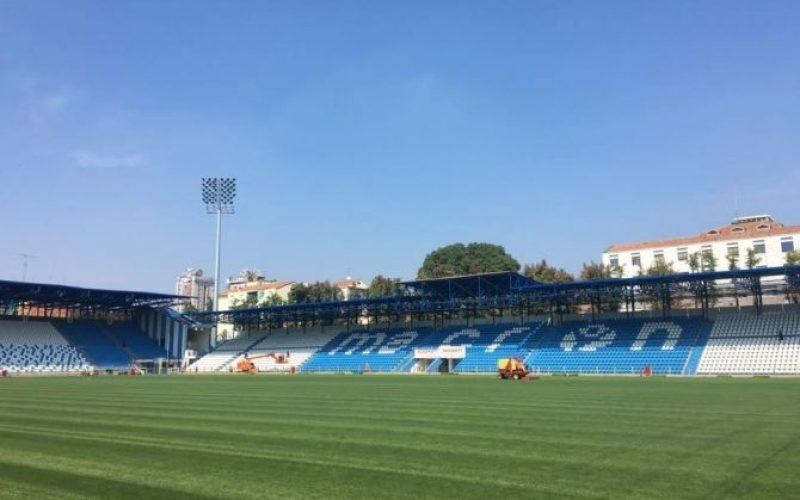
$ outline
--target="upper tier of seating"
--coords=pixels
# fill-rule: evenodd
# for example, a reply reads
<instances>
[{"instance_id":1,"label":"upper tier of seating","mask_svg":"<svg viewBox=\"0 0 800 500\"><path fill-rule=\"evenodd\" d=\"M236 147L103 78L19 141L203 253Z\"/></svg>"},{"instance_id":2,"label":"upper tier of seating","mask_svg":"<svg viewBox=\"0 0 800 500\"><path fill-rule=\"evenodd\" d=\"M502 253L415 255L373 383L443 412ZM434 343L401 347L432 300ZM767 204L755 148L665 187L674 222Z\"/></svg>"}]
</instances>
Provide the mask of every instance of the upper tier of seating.
<instances>
[{"instance_id":1,"label":"upper tier of seating","mask_svg":"<svg viewBox=\"0 0 800 500\"><path fill-rule=\"evenodd\" d=\"M671 318L664 320L645 320L637 319L591 322L567 322L561 325L544 327L539 335L535 336L530 345L532 351L525 361L530 370L542 372L619 373L638 373L648 366L656 373L669 374L686 374L689 359L694 349L701 349L713 322L700 319Z\"/></svg>"}]
</instances>

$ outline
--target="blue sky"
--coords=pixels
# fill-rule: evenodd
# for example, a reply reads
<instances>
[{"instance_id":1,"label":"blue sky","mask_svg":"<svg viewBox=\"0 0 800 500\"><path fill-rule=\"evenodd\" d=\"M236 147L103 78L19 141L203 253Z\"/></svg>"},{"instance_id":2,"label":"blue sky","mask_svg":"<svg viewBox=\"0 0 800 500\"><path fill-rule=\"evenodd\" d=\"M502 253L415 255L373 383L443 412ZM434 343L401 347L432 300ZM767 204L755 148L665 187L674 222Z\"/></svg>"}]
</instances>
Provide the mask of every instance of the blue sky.
<instances>
[{"instance_id":1,"label":"blue sky","mask_svg":"<svg viewBox=\"0 0 800 500\"><path fill-rule=\"evenodd\" d=\"M225 219L223 275L254 266L273 278L301 280L336 279L349 273L367 280L377 273L410 278L430 249L456 241L500 242L523 263L543 258L574 271L615 242L681 235L725 223L738 213L771 213L786 223L800 223L800 2L627 2L428 2L184 2L0 1L0 235L0 280L21 278L21 252L32 254L28 279L93 286L171 291L177 274L187 266L213 267L213 223L200 204L200 176L234 176L240 179L237 215Z\"/></svg>"}]
</instances>

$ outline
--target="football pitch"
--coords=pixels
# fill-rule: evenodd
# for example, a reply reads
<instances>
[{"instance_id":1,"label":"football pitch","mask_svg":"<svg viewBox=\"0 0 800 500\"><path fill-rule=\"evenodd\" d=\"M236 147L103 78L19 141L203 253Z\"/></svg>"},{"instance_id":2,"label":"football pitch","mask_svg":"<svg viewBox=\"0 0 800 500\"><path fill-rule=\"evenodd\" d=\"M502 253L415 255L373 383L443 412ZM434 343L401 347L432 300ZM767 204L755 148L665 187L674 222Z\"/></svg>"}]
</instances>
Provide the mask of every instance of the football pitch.
<instances>
[{"instance_id":1,"label":"football pitch","mask_svg":"<svg viewBox=\"0 0 800 500\"><path fill-rule=\"evenodd\" d=\"M586 497L597 498L779 498L800 497L800 379L706 379L551 377L532 382L499 381L492 377L446 376L233 376L181 376L0 379L0 497L5 498L433 498L514 498Z\"/></svg>"}]
</instances>

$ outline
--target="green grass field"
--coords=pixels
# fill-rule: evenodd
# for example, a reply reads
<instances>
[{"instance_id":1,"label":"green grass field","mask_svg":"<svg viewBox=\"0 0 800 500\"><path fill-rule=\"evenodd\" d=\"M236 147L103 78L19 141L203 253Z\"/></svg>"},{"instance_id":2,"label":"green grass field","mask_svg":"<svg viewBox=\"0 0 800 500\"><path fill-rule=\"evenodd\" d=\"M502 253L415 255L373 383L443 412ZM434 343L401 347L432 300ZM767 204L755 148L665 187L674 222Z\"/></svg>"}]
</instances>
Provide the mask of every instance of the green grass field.
<instances>
[{"instance_id":1,"label":"green grass field","mask_svg":"<svg viewBox=\"0 0 800 500\"><path fill-rule=\"evenodd\" d=\"M490 377L340 376L187 376L181 377L0 379L0 498L138 498L227 497L320 498L431 497L460 498L603 497L742 498L800 497L800 380L619 378L554 377L535 382L502 382Z\"/></svg>"}]
</instances>

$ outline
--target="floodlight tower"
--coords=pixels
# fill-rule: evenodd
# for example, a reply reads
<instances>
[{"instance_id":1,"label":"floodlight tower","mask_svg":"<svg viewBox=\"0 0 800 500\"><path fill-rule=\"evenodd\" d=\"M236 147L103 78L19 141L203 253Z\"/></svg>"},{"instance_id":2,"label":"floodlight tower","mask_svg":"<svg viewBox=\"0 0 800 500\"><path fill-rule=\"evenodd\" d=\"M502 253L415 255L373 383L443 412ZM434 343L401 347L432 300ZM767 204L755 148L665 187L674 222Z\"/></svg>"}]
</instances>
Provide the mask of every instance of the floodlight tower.
<instances>
[{"instance_id":1,"label":"floodlight tower","mask_svg":"<svg viewBox=\"0 0 800 500\"><path fill-rule=\"evenodd\" d=\"M220 262L222 219L223 214L234 214L234 206L233 202L236 194L236 178L202 178L202 194L203 202L206 206L207 214L216 214L215 267L215 276L213 302L213 310L218 311L218 301L220 277Z\"/></svg>"}]
</instances>

